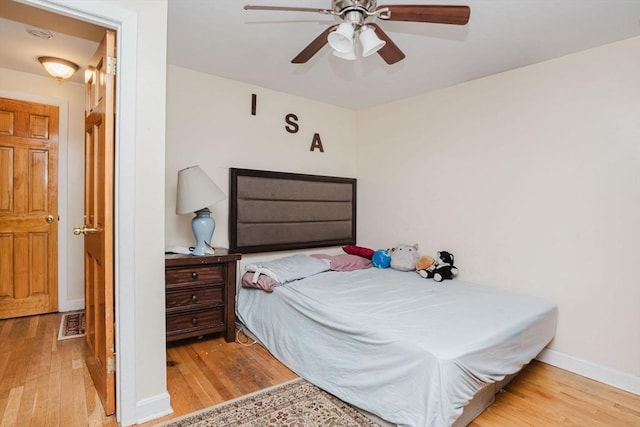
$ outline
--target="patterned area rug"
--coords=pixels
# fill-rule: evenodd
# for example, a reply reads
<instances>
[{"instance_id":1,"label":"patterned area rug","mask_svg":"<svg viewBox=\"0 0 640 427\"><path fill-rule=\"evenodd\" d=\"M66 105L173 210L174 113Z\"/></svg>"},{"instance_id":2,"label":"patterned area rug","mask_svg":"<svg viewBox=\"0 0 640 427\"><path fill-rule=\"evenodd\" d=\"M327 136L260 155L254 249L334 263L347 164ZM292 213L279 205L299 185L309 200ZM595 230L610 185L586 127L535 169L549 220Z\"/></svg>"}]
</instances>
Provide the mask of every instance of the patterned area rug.
<instances>
[{"instance_id":1,"label":"patterned area rug","mask_svg":"<svg viewBox=\"0 0 640 427\"><path fill-rule=\"evenodd\" d=\"M84 311L80 311L76 312L71 312L63 314L60 325L58 337L58 340L68 339L73 338L80 337L85 335L85 315Z\"/></svg>"},{"instance_id":2,"label":"patterned area rug","mask_svg":"<svg viewBox=\"0 0 640 427\"><path fill-rule=\"evenodd\" d=\"M322 427L326 426L341 427L380 426L367 418L354 408L311 384L303 379L300 378L235 399L158 425L168 427L280 427L288 426L305 427Z\"/></svg>"}]
</instances>

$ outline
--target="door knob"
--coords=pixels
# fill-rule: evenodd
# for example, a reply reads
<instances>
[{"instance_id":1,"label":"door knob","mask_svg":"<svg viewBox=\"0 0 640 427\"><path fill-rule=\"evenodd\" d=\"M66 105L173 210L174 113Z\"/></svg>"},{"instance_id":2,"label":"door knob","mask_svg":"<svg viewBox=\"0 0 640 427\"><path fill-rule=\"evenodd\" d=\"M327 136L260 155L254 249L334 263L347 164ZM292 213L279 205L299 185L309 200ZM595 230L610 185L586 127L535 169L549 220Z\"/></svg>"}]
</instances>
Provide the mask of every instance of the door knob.
<instances>
[{"instance_id":1,"label":"door knob","mask_svg":"<svg viewBox=\"0 0 640 427\"><path fill-rule=\"evenodd\" d=\"M45 221L50 224L54 222L54 217L51 215L49 215L45 217Z\"/></svg>"},{"instance_id":2,"label":"door knob","mask_svg":"<svg viewBox=\"0 0 640 427\"><path fill-rule=\"evenodd\" d=\"M101 231L100 229L88 227L84 225L81 227L76 227L72 230L74 235L89 234L97 233Z\"/></svg>"}]
</instances>

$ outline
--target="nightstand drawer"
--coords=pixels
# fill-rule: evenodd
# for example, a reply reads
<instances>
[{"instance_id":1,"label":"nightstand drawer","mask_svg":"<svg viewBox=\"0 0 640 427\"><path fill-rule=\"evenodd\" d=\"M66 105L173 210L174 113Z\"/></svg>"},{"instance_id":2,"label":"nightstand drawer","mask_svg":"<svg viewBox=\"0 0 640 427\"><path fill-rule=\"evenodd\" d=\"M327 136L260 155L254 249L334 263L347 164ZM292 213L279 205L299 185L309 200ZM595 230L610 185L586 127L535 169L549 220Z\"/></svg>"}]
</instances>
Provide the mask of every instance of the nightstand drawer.
<instances>
[{"instance_id":1,"label":"nightstand drawer","mask_svg":"<svg viewBox=\"0 0 640 427\"><path fill-rule=\"evenodd\" d=\"M223 294L223 288L221 284L216 286L190 287L189 289L170 291L166 292L166 305L167 311L197 305L224 305Z\"/></svg>"},{"instance_id":2,"label":"nightstand drawer","mask_svg":"<svg viewBox=\"0 0 640 427\"><path fill-rule=\"evenodd\" d=\"M222 307L210 308L204 310L194 311L188 313L176 314L174 315L168 314L166 320L166 328L167 336L169 336L173 333L183 333L220 327L224 327L224 311Z\"/></svg>"},{"instance_id":3,"label":"nightstand drawer","mask_svg":"<svg viewBox=\"0 0 640 427\"><path fill-rule=\"evenodd\" d=\"M166 269L165 276L166 284L170 285L190 283L200 282L217 283L224 284L224 274L223 265L219 264L218 265L196 266L177 269Z\"/></svg>"}]
</instances>

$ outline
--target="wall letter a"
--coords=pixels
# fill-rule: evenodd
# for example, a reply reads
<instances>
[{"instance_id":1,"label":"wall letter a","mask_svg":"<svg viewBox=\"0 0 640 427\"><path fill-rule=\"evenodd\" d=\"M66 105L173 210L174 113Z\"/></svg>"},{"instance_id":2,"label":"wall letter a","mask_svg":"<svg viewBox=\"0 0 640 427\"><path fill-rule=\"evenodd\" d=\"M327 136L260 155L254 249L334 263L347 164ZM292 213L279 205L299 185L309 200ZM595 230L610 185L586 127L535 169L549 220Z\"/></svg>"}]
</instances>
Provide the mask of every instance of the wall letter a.
<instances>
[{"instance_id":1,"label":"wall letter a","mask_svg":"<svg viewBox=\"0 0 640 427\"><path fill-rule=\"evenodd\" d=\"M321 136L317 133L315 133L313 137L312 143L310 149L310 151L315 151L316 147L317 148L321 151L319 152L324 152L324 151L320 137Z\"/></svg>"}]
</instances>

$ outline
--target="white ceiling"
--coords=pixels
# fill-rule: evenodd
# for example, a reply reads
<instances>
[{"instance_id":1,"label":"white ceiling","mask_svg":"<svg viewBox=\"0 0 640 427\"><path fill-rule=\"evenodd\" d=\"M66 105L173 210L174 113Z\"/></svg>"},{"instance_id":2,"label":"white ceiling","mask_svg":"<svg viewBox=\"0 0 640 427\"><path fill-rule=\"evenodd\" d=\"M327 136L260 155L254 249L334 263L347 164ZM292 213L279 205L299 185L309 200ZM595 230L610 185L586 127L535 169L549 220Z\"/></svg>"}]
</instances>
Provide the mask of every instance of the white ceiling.
<instances>
[{"instance_id":1,"label":"white ceiling","mask_svg":"<svg viewBox=\"0 0 640 427\"><path fill-rule=\"evenodd\" d=\"M104 29L94 25L51 13L9 0L0 0L0 67L46 76L48 75L36 59L41 56L51 56L63 58L75 63L82 67L80 71L73 76L72 80L80 83L84 82L83 68L87 65L96 49L104 33ZM44 39L36 37L27 33L27 29L45 30L51 33L53 39Z\"/></svg>"},{"instance_id":2,"label":"white ceiling","mask_svg":"<svg viewBox=\"0 0 640 427\"><path fill-rule=\"evenodd\" d=\"M330 8L331 0L169 0L168 63L352 109L360 109L403 98L640 35L640 0L380 0L379 4L465 4L471 7L470 23L464 26L383 21L378 23L407 56L402 62L389 66L377 54L354 62L335 58L327 45L306 64L291 64L290 60L327 27L335 22L333 17L314 13L279 11L244 11L244 4ZM0 0L0 66L30 73L46 75L36 59L40 56L59 56L85 67L96 47L100 28L50 15L7 0ZM52 30L54 40L39 40L24 31L30 26ZM79 72L73 80L81 82L83 73Z\"/></svg>"},{"instance_id":3,"label":"white ceiling","mask_svg":"<svg viewBox=\"0 0 640 427\"><path fill-rule=\"evenodd\" d=\"M306 12L244 11L243 4L277 5L330 8L331 0L169 0L169 28L168 57L170 63L352 109L361 109L531 64L616 41L640 35L640 0L399 0L379 0L378 4L467 4L472 9L469 24L465 26L383 21L377 22L407 56L403 61L389 67L377 54L354 62L334 57L328 44L305 65L290 64L291 59L328 26L335 22L332 16Z\"/></svg>"}]
</instances>

